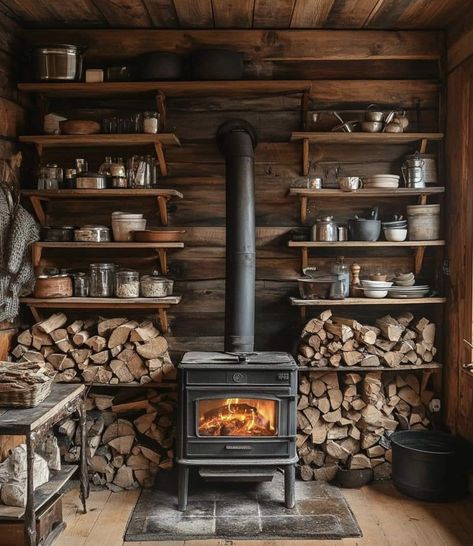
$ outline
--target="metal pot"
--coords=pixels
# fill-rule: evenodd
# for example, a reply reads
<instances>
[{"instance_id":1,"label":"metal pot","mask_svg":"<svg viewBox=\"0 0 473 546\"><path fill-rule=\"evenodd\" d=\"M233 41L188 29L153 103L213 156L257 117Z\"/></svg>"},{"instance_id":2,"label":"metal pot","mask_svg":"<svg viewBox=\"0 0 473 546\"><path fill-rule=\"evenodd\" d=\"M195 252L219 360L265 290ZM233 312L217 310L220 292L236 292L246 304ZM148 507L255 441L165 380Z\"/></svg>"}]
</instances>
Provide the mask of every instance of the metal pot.
<instances>
[{"instance_id":1,"label":"metal pot","mask_svg":"<svg viewBox=\"0 0 473 546\"><path fill-rule=\"evenodd\" d=\"M106 176L102 174L90 172L86 172L84 173L79 173L76 178L76 189L106 189Z\"/></svg>"},{"instance_id":2,"label":"metal pot","mask_svg":"<svg viewBox=\"0 0 473 546\"><path fill-rule=\"evenodd\" d=\"M44 81L75 81L81 79L82 71L82 49L75 45L61 44L36 47L34 51L35 67L35 74L37 80Z\"/></svg>"},{"instance_id":3,"label":"metal pot","mask_svg":"<svg viewBox=\"0 0 473 546\"><path fill-rule=\"evenodd\" d=\"M197 80L238 80L242 78L243 74L243 57L241 53L225 49L203 49L192 52L191 57L191 71L192 79Z\"/></svg>"},{"instance_id":4,"label":"metal pot","mask_svg":"<svg viewBox=\"0 0 473 546\"><path fill-rule=\"evenodd\" d=\"M333 216L325 216L317 219L315 224L312 229L312 240L317 241L338 241L338 236L337 223L333 220Z\"/></svg>"},{"instance_id":5,"label":"metal pot","mask_svg":"<svg viewBox=\"0 0 473 546\"><path fill-rule=\"evenodd\" d=\"M40 229L40 237L42 241L55 242L69 242L73 240L74 234L74 226L61 226L55 227L45 226Z\"/></svg>"},{"instance_id":6,"label":"metal pot","mask_svg":"<svg viewBox=\"0 0 473 546\"><path fill-rule=\"evenodd\" d=\"M143 54L138 59L136 65L136 71L138 79L143 80L178 80L182 78L183 70L182 60L180 56L174 53L157 51Z\"/></svg>"}]
</instances>

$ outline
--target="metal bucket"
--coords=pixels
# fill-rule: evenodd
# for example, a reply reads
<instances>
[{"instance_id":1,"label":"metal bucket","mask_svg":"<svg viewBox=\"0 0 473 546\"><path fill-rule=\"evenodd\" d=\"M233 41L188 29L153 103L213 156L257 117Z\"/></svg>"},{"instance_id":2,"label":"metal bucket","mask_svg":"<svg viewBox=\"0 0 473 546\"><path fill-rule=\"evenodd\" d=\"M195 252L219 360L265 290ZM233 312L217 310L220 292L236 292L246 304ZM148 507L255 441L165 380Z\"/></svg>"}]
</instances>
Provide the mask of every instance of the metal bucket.
<instances>
[{"instance_id":1,"label":"metal bucket","mask_svg":"<svg viewBox=\"0 0 473 546\"><path fill-rule=\"evenodd\" d=\"M436 159L435 154L421 154L417 152L416 154L409 155L405 157L405 165L412 161L419 160L423 162L422 168L423 176L423 180L425 185L438 185L438 179Z\"/></svg>"}]
</instances>

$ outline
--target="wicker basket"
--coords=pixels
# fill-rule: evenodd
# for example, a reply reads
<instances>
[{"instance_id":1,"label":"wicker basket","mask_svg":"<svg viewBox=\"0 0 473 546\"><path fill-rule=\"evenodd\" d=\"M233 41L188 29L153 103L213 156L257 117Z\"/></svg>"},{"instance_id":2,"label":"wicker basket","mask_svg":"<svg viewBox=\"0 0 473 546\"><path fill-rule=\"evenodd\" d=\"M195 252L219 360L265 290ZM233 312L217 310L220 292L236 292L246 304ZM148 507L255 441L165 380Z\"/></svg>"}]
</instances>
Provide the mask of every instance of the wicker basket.
<instances>
[{"instance_id":1,"label":"wicker basket","mask_svg":"<svg viewBox=\"0 0 473 546\"><path fill-rule=\"evenodd\" d=\"M43 382L37 382L29 384L25 383L20 384L16 381L0 380L0 407L21 408L28 408L37 406L49 396L55 373L53 374L44 368L43 373L50 378ZM23 363L0 362L0 366L19 367ZM45 366L43 362L39 362L34 364Z\"/></svg>"}]
</instances>

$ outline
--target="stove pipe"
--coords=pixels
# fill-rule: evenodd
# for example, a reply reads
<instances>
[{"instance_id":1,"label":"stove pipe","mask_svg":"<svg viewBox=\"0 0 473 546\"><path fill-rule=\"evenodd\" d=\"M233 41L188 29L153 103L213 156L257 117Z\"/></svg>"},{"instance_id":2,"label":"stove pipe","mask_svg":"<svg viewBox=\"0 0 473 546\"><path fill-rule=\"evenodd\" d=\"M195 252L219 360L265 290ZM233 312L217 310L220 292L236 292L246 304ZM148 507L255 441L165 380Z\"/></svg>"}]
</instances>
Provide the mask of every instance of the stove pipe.
<instances>
[{"instance_id":1,"label":"stove pipe","mask_svg":"<svg viewBox=\"0 0 473 546\"><path fill-rule=\"evenodd\" d=\"M255 296L255 201L254 178L254 151L257 141L255 129L246 120L228 120L220 126L217 132L217 143L225 158L226 196L226 284L225 307L225 344L224 348L226 352L252 352L254 348Z\"/></svg>"}]
</instances>

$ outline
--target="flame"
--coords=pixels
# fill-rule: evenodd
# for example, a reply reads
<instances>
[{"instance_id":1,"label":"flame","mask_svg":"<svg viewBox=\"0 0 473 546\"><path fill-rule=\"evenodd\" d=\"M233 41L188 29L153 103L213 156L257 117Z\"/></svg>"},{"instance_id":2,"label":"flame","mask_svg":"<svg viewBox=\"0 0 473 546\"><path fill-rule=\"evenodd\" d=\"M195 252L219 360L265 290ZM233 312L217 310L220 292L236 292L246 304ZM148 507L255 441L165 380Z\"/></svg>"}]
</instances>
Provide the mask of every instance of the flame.
<instances>
[{"instance_id":1,"label":"flame","mask_svg":"<svg viewBox=\"0 0 473 546\"><path fill-rule=\"evenodd\" d=\"M199 402L199 434L203 436L273 436L277 434L276 427L277 404L275 400L229 398L227 399L206 400Z\"/></svg>"}]
</instances>

